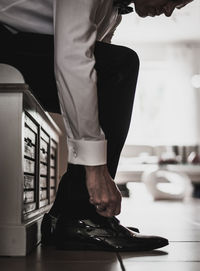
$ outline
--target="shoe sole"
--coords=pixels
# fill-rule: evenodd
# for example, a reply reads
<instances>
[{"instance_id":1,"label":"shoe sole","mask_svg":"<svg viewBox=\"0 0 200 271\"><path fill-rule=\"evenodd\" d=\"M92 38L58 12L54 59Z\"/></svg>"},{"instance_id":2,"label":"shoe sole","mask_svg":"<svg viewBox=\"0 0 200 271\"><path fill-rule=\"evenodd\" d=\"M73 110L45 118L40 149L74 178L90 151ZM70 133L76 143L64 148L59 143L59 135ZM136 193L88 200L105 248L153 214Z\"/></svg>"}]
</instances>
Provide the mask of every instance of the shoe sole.
<instances>
[{"instance_id":1,"label":"shoe sole","mask_svg":"<svg viewBox=\"0 0 200 271\"><path fill-rule=\"evenodd\" d=\"M145 248L142 246L138 247L140 246L130 248L112 247L98 247L97 245L90 243L85 244L80 242L76 242L78 241L74 242L69 242L61 244L57 244L56 247L57 250L78 250L76 251L85 250L100 251L119 252L134 252L149 251L167 246L169 244L168 242L158 243L158 244L153 246L151 245L146 245Z\"/></svg>"}]
</instances>

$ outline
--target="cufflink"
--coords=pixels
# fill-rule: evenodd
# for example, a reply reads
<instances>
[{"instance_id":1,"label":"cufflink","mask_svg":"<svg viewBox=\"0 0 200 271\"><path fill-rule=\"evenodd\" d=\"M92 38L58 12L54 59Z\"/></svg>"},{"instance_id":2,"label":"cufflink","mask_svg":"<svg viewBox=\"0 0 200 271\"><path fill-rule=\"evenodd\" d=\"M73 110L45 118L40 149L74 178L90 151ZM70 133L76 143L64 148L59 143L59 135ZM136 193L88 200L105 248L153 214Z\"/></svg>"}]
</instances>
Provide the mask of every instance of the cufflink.
<instances>
[{"instance_id":1,"label":"cufflink","mask_svg":"<svg viewBox=\"0 0 200 271\"><path fill-rule=\"evenodd\" d=\"M75 159L77 156L77 152L75 148L73 148L73 155Z\"/></svg>"}]
</instances>

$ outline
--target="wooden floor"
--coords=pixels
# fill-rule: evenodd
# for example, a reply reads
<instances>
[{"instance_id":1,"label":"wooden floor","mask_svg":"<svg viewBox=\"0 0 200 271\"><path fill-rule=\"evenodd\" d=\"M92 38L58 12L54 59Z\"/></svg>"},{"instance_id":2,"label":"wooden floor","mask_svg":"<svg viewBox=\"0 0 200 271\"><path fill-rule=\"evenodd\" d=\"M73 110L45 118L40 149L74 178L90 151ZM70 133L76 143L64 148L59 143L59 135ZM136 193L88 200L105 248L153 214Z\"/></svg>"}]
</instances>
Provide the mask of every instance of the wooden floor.
<instances>
[{"instance_id":1,"label":"wooden floor","mask_svg":"<svg viewBox=\"0 0 200 271\"><path fill-rule=\"evenodd\" d=\"M170 245L162 249L143 253L120 253L81 251L83 252L63 251L57 251L51 248L41 248L40 246L27 257L0 257L0 271L7 271L15 270L26 271L80 271L88 270L95 271L118 271L122 270L133 271L152 271L200 271L200 199L187 199L183 202L154 202L146 191L142 184L131 184L131 198L127 199L123 199L123 207L122 214L118 217L124 225L131 225L139 227L141 232L147 234L155 234L167 237L170 241Z\"/></svg>"}]
</instances>

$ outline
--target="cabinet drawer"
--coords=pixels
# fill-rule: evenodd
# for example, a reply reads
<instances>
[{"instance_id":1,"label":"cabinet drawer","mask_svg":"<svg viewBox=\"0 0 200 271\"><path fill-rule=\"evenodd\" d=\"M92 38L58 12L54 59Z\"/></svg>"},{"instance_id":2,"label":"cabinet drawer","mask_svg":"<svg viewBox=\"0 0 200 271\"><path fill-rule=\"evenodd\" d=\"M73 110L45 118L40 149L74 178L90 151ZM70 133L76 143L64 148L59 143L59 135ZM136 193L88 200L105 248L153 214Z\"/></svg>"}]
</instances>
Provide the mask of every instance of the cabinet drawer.
<instances>
[{"instance_id":1,"label":"cabinet drawer","mask_svg":"<svg viewBox=\"0 0 200 271\"><path fill-rule=\"evenodd\" d=\"M35 159L36 151L36 149L34 145L31 146L30 143L29 144L26 140L24 143L24 155L29 157L33 159Z\"/></svg>"},{"instance_id":2,"label":"cabinet drawer","mask_svg":"<svg viewBox=\"0 0 200 271\"><path fill-rule=\"evenodd\" d=\"M46 177L40 177L40 187L43 188L47 188L48 180Z\"/></svg>"},{"instance_id":3,"label":"cabinet drawer","mask_svg":"<svg viewBox=\"0 0 200 271\"><path fill-rule=\"evenodd\" d=\"M45 134L47 133L43 131L45 130L41 129L41 131L40 135L42 139L48 143L49 143L49 139L50 139L48 134Z\"/></svg>"},{"instance_id":4,"label":"cabinet drawer","mask_svg":"<svg viewBox=\"0 0 200 271\"><path fill-rule=\"evenodd\" d=\"M40 200L42 200L47 199L48 195L46 188L45 190L41 189L40 192Z\"/></svg>"},{"instance_id":5,"label":"cabinet drawer","mask_svg":"<svg viewBox=\"0 0 200 271\"><path fill-rule=\"evenodd\" d=\"M24 172L30 173L34 174L35 172L35 162L31 160L24 158Z\"/></svg>"},{"instance_id":6,"label":"cabinet drawer","mask_svg":"<svg viewBox=\"0 0 200 271\"><path fill-rule=\"evenodd\" d=\"M35 199L34 195L34 191L24 191L24 203L27 203L34 202Z\"/></svg>"},{"instance_id":7,"label":"cabinet drawer","mask_svg":"<svg viewBox=\"0 0 200 271\"><path fill-rule=\"evenodd\" d=\"M50 163L51 166L56 167L57 152L57 150L53 147L51 147Z\"/></svg>"},{"instance_id":8,"label":"cabinet drawer","mask_svg":"<svg viewBox=\"0 0 200 271\"><path fill-rule=\"evenodd\" d=\"M48 169L47 165L45 165L41 163L40 164L40 175L44 175L47 176Z\"/></svg>"},{"instance_id":9,"label":"cabinet drawer","mask_svg":"<svg viewBox=\"0 0 200 271\"><path fill-rule=\"evenodd\" d=\"M48 143L41 139L40 142L40 161L45 162L43 163L48 163L48 148L49 144Z\"/></svg>"},{"instance_id":10,"label":"cabinet drawer","mask_svg":"<svg viewBox=\"0 0 200 271\"><path fill-rule=\"evenodd\" d=\"M38 131L38 127L33 121L26 113L25 116L25 126L28 126L29 128L30 129L36 133L37 135Z\"/></svg>"},{"instance_id":11,"label":"cabinet drawer","mask_svg":"<svg viewBox=\"0 0 200 271\"><path fill-rule=\"evenodd\" d=\"M49 202L48 199L44 199L46 200L43 200L39 202L39 206L40 208L45 206L48 205Z\"/></svg>"},{"instance_id":12,"label":"cabinet drawer","mask_svg":"<svg viewBox=\"0 0 200 271\"><path fill-rule=\"evenodd\" d=\"M51 166L50 171L50 176L51 178L56 176L56 172L55 168L52 168Z\"/></svg>"},{"instance_id":13,"label":"cabinet drawer","mask_svg":"<svg viewBox=\"0 0 200 271\"><path fill-rule=\"evenodd\" d=\"M50 198L54 198L56 194L56 189L55 188L51 188L50 191Z\"/></svg>"},{"instance_id":14,"label":"cabinet drawer","mask_svg":"<svg viewBox=\"0 0 200 271\"><path fill-rule=\"evenodd\" d=\"M27 143L28 142L33 145L36 145L37 134L31 130L32 129L25 124L24 131L24 139Z\"/></svg>"},{"instance_id":15,"label":"cabinet drawer","mask_svg":"<svg viewBox=\"0 0 200 271\"><path fill-rule=\"evenodd\" d=\"M51 147L56 150L57 148L57 142L52 139L51 142Z\"/></svg>"},{"instance_id":16,"label":"cabinet drawer","mask_svg":"<svg viewBox=\"0 0 200 271\"><path fill-rule=\"evenodd\" d=\"M56 167L56 156L55 156L51 154L50 159L51 157L50 162L50 166L52 167Z\"/></svg>"},{"instance_id":17,"label":"cabinet drawer","mask_svg":"<svg viewBox=\"0 0 200 271\"><path fill-rule=\"evenodd\" d=\"M30 175L24 175L24 189L33 189L34 187L34 183L35 177Z\"/></svg>"},{"instance_id":18,"label":"cabinet drawer","mask_svg":"<svg viewBox=\"0 0 200 271\"><path fill-rule=\"evenodd\" d=\"M56 187L56 179L55 178L51 178L50 181L50 187Z\"/></svg>"},{"instance_id":19,"label":"cabinet drawer","mask_svg":"<svg viewBox=\"0 0 200 271\"><path fill-rule=\"evenodd\" d=\"M23 214L25 214L35 210L36 208L36 203L30 203L28 204L24 204L23 209Z\"/></svg>"}]
</instances>

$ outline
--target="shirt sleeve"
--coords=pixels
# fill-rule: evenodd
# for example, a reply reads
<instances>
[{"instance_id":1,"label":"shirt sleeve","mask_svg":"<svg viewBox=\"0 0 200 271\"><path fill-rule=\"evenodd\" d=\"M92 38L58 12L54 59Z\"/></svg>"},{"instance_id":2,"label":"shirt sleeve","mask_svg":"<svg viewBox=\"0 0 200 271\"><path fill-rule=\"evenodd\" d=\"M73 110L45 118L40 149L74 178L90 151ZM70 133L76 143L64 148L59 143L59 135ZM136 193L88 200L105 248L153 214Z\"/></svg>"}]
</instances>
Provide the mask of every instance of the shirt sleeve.
<instances>
[{"instance_id":1,"label":"shirt sleeve","mask_svg":"<svg viewBox=\"0 0 200 271\"><path fill-rule=\"evenodd\" d=\"M96 72L94 68L95 63L94 52L94 46L96 41L97 31L95 20L95 14L100 1L97 0L54 0L54 21L55 53L55 74L61 110L65 125L67 135L68 147L68 162L75 164L90 165L101 165L106 164L107 156L107 141L99 123L98 113L97 84Z\"/></svg>"}]
</instances>

